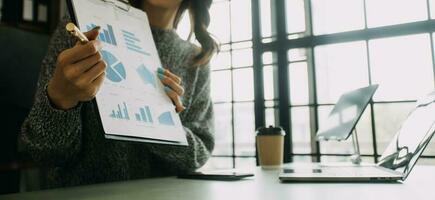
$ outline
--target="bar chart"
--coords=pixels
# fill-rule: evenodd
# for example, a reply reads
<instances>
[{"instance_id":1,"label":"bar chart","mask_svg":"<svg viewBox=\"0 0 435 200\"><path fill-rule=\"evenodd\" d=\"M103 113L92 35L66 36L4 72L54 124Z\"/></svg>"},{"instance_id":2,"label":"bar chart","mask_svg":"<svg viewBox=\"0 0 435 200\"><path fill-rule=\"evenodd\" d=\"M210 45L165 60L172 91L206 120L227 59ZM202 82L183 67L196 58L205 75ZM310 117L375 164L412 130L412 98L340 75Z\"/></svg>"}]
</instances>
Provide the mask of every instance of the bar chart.
<instances>
[{"instance_id":1,"label":"bar chart","mask_svg":"<svg viewBox=\"0 0 435 200\"><path fill-rule=\"evenodd\" d=\"M153 123L153 120L150 109L148 106L144 106L144 107L139 108L139 113L135 113L136 120L140 122L149 123Z\"/></svg>"},{"instance_id":2,"label":"bar chart","mask_svg":"<svg viewBox=\"0 0 435 200\"><path fill-rule=\"evenodd\" d=\"M121 106L119 103L117 106L117 108L113 109L110 115L111 118L118 119L130 120L130 118L128 112L127 104L124 101Z\"/></svg>"},{"instance_id":3,"label":"bar chart","mask_svg":"<svg viewBox=\"0 0 435 200\"><path fill-rule=\"evenodd\" d=\"M128 31L122 30L122 31L126 45L126 46L128 50L148 56L150 55L149 53L145 52L141 46L140 42L141 43L140 39L135 36L135 34Z\"/></svg>"},{"instance_id":4,"label":"bar chart","mask_svg":"<svg viewBox=\"0 0 435 200\"><path fill-rule=\"evenodd\" d=\"M102 30L97 38L101 41L112 45L117 46L116 38L115 37L113 27L111 25L107 25L107 29L102 29ZM95 24L91 24L86 26L88 31L96 27L96 25Z\"/></svg>"},{"instance_id":5,"label":"bar chart","mask_svg":"<svg viewBox=\"0 0 435 200\"><path fill-rule=\"evenodd\" d=\"M142 80L145 85L151 84L155 89L157 86L156 79L156 75L149 70L146 66L142 64L136 70L137 74L138 73Z\"/></svg>"},{"instance_id":6,"label":"bar chart","mask_svg":"<svg viewBox=\"0 0 435 200\"><path fill-rule=\"evenodd\" d=\"M164 113L160 115L158 119L160 124L164 125L175 126L175 123L172 117L171 112L164 112Z\"/></svg>"}]
</instances>

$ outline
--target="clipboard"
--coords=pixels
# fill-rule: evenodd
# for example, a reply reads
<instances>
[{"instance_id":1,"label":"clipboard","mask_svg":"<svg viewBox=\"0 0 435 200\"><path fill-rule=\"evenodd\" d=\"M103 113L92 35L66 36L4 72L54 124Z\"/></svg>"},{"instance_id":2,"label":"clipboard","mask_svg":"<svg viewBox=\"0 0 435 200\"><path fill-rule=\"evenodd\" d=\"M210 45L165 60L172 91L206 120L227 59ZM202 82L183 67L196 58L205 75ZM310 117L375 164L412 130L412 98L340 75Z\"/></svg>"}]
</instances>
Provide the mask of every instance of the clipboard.
<instances>
[{"instance_id":1,"label":"clipboard","mask_svg":"<svg viewBox=\"0 0 435 200\"><path fill-rule=\"evenodd\" d=\"M157 75L157 69L162 66L153 38L146 13L133 7L125 0L67 0L67 7L72 20L83 32L87 31L98 25L101 29L98 38L104 45L100 53L107 64L105 80L93 101L97 109L99 120L105 132L105 138L126 141L179 145L184 146L188 145L185 132L179 116L175 111L175 107L170 99L165 93L164 88Z\"/></svg>"}]
</instances>

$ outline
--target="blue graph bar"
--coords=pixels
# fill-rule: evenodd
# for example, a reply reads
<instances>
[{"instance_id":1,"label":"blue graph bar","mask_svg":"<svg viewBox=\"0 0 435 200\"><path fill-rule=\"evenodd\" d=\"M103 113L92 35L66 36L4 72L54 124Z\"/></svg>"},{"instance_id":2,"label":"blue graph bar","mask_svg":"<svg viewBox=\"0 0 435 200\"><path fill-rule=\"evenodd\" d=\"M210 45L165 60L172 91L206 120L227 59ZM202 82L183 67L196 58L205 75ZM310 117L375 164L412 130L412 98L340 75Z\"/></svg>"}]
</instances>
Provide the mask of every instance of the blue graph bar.
<instances>
[{"instance_id":1,"label":"blue graph bar","mask_svg":"<svg viewBox=\"0 0 435 200\"><path fill-rule=\"evenodd\" d=\"M118 119L122 119L129 120L130 118L128 112L127 105L124 101L122 107L122 109L120 104L117 105L117 109L112 110L112 111L110 115L111 118Z\"/></svg>"},{"instance_id":2,"label":"blue graph bar","mask_svg":"<svg viewBox=\"0 0 435 200\"><path fill-rule=\"evenodd\" d=\"M143 48L140 45L140 39L135 36L136 35L128 31L122 30L122 31L126 45L127 49L141 54L149 56L150 54L144 51L143 52Z\"/></svg>"},{"instance_id":3,"label":"blue graph bar","mask_svg":"<svg viewBox=\"0 0 435 200\"><path fill-rule=\"evenodd\" d=\"M149 56L150 54L146 52L138 50L134 48L127 47L127 49L132 50L130 51L134 51L141 54Z\"/></svg>"},{"instance_id":4,"label":"blue graph bar","mask_svg":"<svg viewBox=\"0 0 435 200\"><path fill-rule=\"evenodd\" d=\"M110 37L112 41L115 46L117 45L116 38L115 38L113 29L111 25L108 25L109 33L110 33Z\"/></svg>"},{"instance_id":5,"label":"blue graph bar","mask_svg":"<svg viewBox=\"0 0 435 200\"><path fill-rule=\"evenodd\" d=\"M136 36L132 33L128 31L122 30L122 32L126 35L128 35L133 37Z\"/></svg>"},{"instance_id":6,"label":"blue graph bar","mask_svg":"<svg viewBox=\"0 0 435 200\"><path fill-rule=\"evenodd\" d=\"M97 37L102 41L107 41L105 37L105 34L101 34Z\"/></svg>"},{"instance_id":7,"label":"blue graph bar","mask_svg":"<svg viewBox=\"0 0 435 200\"><path fill-rule=\"evenodd\" d=\"M147 122L147 120L148 122L147 117L145 113L145 110L142 108L140 108L140 113L142 117L142 121Z\"/></svg>"},{"instance_id":8,"label":"blue graph bar","mask_svg":"<svg viewBox=\"0 0 435 200\"><path fill-rule=\"evenodd\" d=\"M121 109L120 105L118 103L118 109L117 114L118 112L118 118L121 119L122 118Z\"/></svg>"},{"instance_id":9,"label":"blue graph bar","mask_svg":"<svg viewBox=\"0 0 435 200\"><path fill-rule=\"evenodd\" d=\"M89 31L97 26L95 24L91 24L86 26L87 27L87 31Z\"/></svg>"},{"instance_id":10,"label":"blue graph bar","mask_svg":"<svg viewBox=\"0 0 435 200\"><path fill-rule=\"evenodd\" d=\"M147 112L145 113L147 113L149 122L153 123L153 120L151 114L150 108L147 106L145 108Z\"/></svg>"},{"instance_id":11,"label":"blue graph bar","mask_svg":"<svg viewBox=\"0 0 435 200\"><path fill-rule=\"evenodd\" d=\"M122 115L120 111L117 111L117 117L118 119L122 119Z\"/></svg>"},{"instance_id":12,"label":"blue graph bar","mask_svg":"<svg viewBox=\"0 0 435 200\"><path fill-rule=\"evenodd\" d=\"M139 42L141 41L137 38L133 36L128 35L124 35L126 40L130 42Z\"/></svg>"},{"instance_id":13,"label":"blue graph bar","mask_svg":"<svg viewBox=\"0 0 435 200\"><path fill-rule=\"evenodd\" d=\"M124 102L123 101L124 107L124 114L127 120L128 118L129 120L129 116L126 103Z\"/></svg>"},{"instance_id":14,"label":"blue graph bar","mask_svg":"<svg viewBox=\"0 0 435 200\"><path fill-rule=\"evenodd\" d=\"M106 42L106 43L113 44L111 40L110 34L109 34L108 30L103 30L103 34L101 34L102 39L100 39ZM106 40L103 40L103 36L105 39Z\"/></svg>"},{"instance_id":15,"label":"blue graph bar","mask_svg":"<svg viewBox=\"0 0 435 200\"><path fill-rule=\"evenodd\" d=\"M115 47L117 44L116 39L114 33L114 31L111 25L107 25L107 29L103 29L101 33L99 34L98 38L103 42L114 45ZM89 30L88 31L96 27L96 25L94 24L90 24L85 27Z\"/></svg>"},{"instance_id":16,"label":"blue graph bar","mask_svg":"<svg viewBox=\"0 0 435 200\"><path fill-rule=\"evenodd\" d=\"M135 49L139 51L142 49L142 48L138 46L133 43L126 42L128 43L126 43L128 47L128 48Z\"/></svg>"},{"instance_id":17,"label":"blue graph bar","mask_svg":"<svg viewBox=\"0 0 435 200\"><path fill-rule=\"evenodd\" d=\"M149 107L147 106L143 106L145 107L139 108L139 113L135 113L136 119L137 121L147 123L153 123L152 115Z\"/></svg>"},{"instance_id":18,"label":"blue graph bar","mask_svg":"<svg viewBox=\"0 0 435 200\"><path fill-rule=\"evenodd\" d=\"M134 44L136 41L128 38L128 37L123 38L125 39L126 43L129 43Z\"/></svg>"}]
</instances>

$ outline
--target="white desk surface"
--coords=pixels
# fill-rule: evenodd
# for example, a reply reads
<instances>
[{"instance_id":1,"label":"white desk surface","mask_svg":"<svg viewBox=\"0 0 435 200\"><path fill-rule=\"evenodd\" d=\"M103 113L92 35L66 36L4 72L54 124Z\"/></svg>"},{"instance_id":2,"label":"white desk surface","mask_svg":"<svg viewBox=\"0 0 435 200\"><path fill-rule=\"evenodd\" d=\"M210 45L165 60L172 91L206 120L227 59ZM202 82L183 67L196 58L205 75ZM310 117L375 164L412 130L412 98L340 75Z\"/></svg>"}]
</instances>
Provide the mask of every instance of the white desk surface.
<instances>
[{"instance_id":1,"label":"white desk surface","mask_svg":"<svg viewBox=\"0 0 435 200\"><path fill-rule=\"evenodd\" d=\"M406 181L402 183L283 183L278 180L278 171L255 169L255 177L240 181L231 182L219 181L194 180L178 179L174 177L149 179L111 183L59 189L0 196L0 200L22 200L31 199L46 200L50 199L63 200L73 199L100 200L133 200L138 199L143 200L147 199L156 200L230 200L234 199L247 200L296 200L300 199L305 200L385 200L389 199L396 200L435 200L435 166L416 166Z\"/></svg>"}]
</instances>

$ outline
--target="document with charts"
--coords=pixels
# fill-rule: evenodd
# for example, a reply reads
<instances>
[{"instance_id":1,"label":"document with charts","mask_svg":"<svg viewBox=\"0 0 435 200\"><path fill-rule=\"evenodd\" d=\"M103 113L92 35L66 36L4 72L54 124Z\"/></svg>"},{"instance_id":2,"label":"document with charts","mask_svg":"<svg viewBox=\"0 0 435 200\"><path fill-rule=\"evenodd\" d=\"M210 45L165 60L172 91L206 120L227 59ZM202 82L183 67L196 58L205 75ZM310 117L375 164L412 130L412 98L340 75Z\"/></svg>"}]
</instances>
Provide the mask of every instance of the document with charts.
<instances>
[{"instance_id":1,"label":"document with charts","mask_svg":"<svg viewBox=\"0 0 435 200\"><path fill-rule=\"evenodd\" d=\"M70 13L75 22L83 32L90 30L96 26L101 27L98 39L104 44L101 53L107 65L105 80L96 97L96 102L99 114L105 133L106 138L112 139L181 145L187 145L187 139L179 117L172 102L164 91L164 87L157 76L157 70L161 64L151 31L146 13L119 1L97 0L70 0L69 7Z\"/></svg>"}]
</instances>

